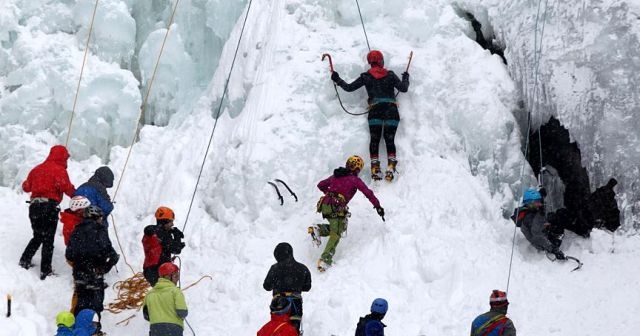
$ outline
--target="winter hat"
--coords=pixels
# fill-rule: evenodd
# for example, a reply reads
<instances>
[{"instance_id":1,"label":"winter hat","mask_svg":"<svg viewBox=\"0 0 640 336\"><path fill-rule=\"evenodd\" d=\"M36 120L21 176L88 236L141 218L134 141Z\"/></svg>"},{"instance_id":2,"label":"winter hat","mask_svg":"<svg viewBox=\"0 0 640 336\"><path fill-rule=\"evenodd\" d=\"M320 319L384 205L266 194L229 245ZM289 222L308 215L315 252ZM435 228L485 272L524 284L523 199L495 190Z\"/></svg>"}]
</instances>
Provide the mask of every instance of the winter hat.
<instances>
[{"instance_id":1,"label":"winter hat","mask_svg":"<svg viewBox=\"0 0 640 336\"><path fill-rule=\"evenodd\" d=\"M270 306L269 306L271 313L278 315L282 315L287 313L289 312L291 307L291 303L287 298L279 296L279 297L274 298L271 302Z\"/></svg>"},{"instance_id":2,"label":"winter hat","mask_svg":"<svg viewBox=\"0 0 640 336\"><path fill-rule=\"evenodd\" d=\"M507 298L507 294L505 292L498 290L493 290L490 296L490 306L493 308L498 308L507 307L509 303Z\"/></svg>"},{"instance_id":3,"label":"winter hat","mask_svg":"<svg viewBox=\"0 0 640 336\"><path fill-rule=\"evenodd\" d=\"M72 328L75 323L75 318L73 314L67 311L63 311L63 312L58 313L56 317L56 326L64 326L68 328Z\"/></svg>"},{"instance_id":4,"label":"winter hat","mask_svg":"<svg viewBox=\"0 0 640 336\"><path fill-rule=\"evenodd\" d=\"M541 201L542 197L540 193L534 188L529 188L524 192L523 197L523 204L527 204L531 203L535 201Z\"/></svg>"},{"instance_id":5,"label":"winter hat","mask_svg":"<svg viewBox=\"0 0 640 336\"><path fill-rule=\"evenodd\" d=\"M99 180L106 188L110 188L113 187L114 178L114 174L110 168L106 166L103 166L98 168L95 172L94 176L96 176Z\"/></svg>"},{"instance_id":6,"label":"winter hat","mask_svg":"<svg viewBox=\"0 0 640 336\"><path fill-rule=\"evenodd\" d=\"M371 308L371 312L373 313L377 313L383 315L385 315L388 309L388 304L386 300L382 298L376 298L372 303Z\"/></svg>"},{"instance_id":7,"label":"winter hat","mask_svg":"<svg viewBox=\"0 0 640 336\"><path fill-rule=\"evenodd\" d=\"M170 262L167 262L160 265L158 271L159 276L161 276L161 277L173 274L179 271L179 267L174 264Z\"/></svg>"}]
</instances>

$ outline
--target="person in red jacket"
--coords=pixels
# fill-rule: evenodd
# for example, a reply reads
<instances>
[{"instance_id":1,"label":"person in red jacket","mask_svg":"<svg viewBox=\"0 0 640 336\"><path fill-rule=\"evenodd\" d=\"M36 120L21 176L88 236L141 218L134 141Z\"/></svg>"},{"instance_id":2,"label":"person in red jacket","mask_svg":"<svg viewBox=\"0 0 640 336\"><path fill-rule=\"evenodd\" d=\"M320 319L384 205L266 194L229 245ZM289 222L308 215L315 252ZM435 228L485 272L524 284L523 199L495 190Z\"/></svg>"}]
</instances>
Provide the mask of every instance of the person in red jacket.
<instances>
[{"instance_id":1,"label":"person in red jacket","mask_svg":"<svg viewBox=\"0 0 640 336\"><path fill-rule=\"evenodd\" d=\"M84 209L90 206L91 202L87 198L83 196L75 196L70 200L69 208L60 213L60 220L63 224L63 235L65 246L67 246L71 235L76 226L83 220L84 216Z\"/></svg>"},{"instance_id":2,"label":"person in red jacket","mask_svg":"<svg viewBox=\"0 0 640 336\"><path fill-rule=\"evenodd\" d=\"M24 191L31 194L29 210L29 216L33 233L33 237L26 247L20 259L19 265L28 270L32 265L31 260L42 244L41 272L41 281L53 273L51 266L54 238L57 226L59 210L58 206L65 194L71 197L75 191L75 187L70 181L66 170L69 154L65 146L57 145L52 147L46 160L32 169L22 185Z\"/></svg>"},{"instance_id":3,"label":"person in red jacket","mask_svg":"<svg viewBox=\"0 0 640 336\"><path fill-rule=\"evenodd\" d=\"M159 266L164 263L172 261L172 254L180 254L185 245L181 240L185 237L182 232L177 228L173 226L175 215L172 209L162 206L155 211L156 224L145 227L142 241L145 257L143 267L143 274L146 280L154 287L157 282L159 277L158 272Z\"/></svg>"},{"instance_id":4,"label":"person in red jacket","mask_svg":"<svg viewBox=\"0 0 640 336\"><path fill-rule=\"evenodd\" d=\"M289 300L283 297L277 297L272 300L270 307L271 315L271 320L267 323L257 332L257 336L299 336L298 329L290 322L291 303Z\"/></svg>"}]
</instances>

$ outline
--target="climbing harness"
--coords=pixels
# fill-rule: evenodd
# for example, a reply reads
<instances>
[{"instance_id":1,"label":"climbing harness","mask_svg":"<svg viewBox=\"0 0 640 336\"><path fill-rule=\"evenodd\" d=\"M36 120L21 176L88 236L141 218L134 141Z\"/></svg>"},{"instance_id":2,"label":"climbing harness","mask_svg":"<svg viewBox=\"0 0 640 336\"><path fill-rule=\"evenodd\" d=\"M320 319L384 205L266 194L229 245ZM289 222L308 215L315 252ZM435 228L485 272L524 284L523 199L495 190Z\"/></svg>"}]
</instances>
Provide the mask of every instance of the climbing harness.
<instances>
[{"instance_id":1,"label":"climbing harness","mask_svg":"<svg viewBox=\"0 0 640 336\"><path fill-rule=\"evenodd\" d=\"M198 176L190 202L184 224L182 230L184 232L189 219L189 217L195 198L198 187L204 168L212 142L215 131L217 127L225 96L226 96L231 75L233 70L240 46L252 4L252 0L249 0L244 20L231 64L220 101L216 114L214 125L211 132L208 143Z\"/></svg>"},{"instance_id":2,"label":"climbing harness","mask_svg":"<svg viewBox=\"0 0 640 336\"><path fill-rule=\"evenodd\" d=\"M283 197L280 192L278 187L275 183L268 181L267 183L274 187L280 201L280 202L281 207L284 203L284 201ZM290 193L294 198L297 203L298 201L297 195L289 188L289 187L285 182L279 179L275 179L275 181L284 185L285 187Z\"/></svg>"},{"instance_id":3,"label":"climbing harness","mask_svg":"<svg viewBox=\"0 0 640 336\"><path fill-rule=\"evenodd\" d=\"M85 48L81 69L76 90L76 93L74 98L72 110L68 127L67 135L65 143L65 147L67 148L70 137L72 126L73 121L77 104L81 82L83 75L89 48L90 39L92 34L96 14L99 1L100 0L96 0L91 20Z\"/></svg>"}]
</instances>

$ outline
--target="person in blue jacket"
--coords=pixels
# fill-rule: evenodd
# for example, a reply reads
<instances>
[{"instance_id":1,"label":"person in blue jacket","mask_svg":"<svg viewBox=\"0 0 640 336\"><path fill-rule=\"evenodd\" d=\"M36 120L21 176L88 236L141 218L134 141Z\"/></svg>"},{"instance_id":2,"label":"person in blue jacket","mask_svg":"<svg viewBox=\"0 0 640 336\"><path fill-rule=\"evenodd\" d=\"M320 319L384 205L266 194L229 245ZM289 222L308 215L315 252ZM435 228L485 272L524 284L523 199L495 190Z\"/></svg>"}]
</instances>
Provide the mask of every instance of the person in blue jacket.
<instances>
[{"instance_id":1,"label":"person in blue jacket","mask_svg":"<svg viewBox=\"0 0 640 336\"><path fill-rule=\"evenodd\" d=\"M360 317L356 330L355 335L358 336L384 336L384 328L387 326L383 323L381 321L384 317L388 309L388 303L385 299L381 298L377 298L372 302L371 309L371 313L364 317Z\"/></svg>"},{"instance_id":2,"label":"person in blue jacket","mask_svg":"<svg viewBox=\"0 0 640 336\"><path fill-rule=\"evenodd\" d=\"M104 214L103 223L108 227L107 219L114 207L109 195L106 189L113 187L114 175L110 168L106 166L104 166L97 169L92 177L85 183L80 186L75 192L74 196L84 196L89 200L91 204L100 208Z\"/></svg>"},{"instance_id":3,"label":"person in blue jacket","mask_svg":"<svg viewBox=\"0 0 640 336\"><path fill-rule=\"evenodd\" d=\"M96 312L90 309L84 309L77 314L75 321L75 325L73 331L73 336L81 336L104 335L101 331L101 327L99 322L94 322L94 318L96 314Z\"/></svg>"}]
</instances>

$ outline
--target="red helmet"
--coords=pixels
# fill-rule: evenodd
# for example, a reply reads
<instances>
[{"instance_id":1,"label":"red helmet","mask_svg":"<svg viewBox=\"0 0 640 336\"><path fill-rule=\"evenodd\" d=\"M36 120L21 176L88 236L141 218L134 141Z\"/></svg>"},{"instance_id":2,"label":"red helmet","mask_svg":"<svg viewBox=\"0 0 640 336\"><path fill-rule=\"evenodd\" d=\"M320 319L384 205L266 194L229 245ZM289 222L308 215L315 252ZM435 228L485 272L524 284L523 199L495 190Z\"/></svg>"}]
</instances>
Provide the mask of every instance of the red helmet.
<instances>
[{"instance_id":1,"label":"red helmet","mask_svg":"<svg viewBox=\"0 0 640 336\"><path fill-rule=\"evenodd\" d=\"M161 264L158 270L158 273L160 277L170 275L179 271L179 267L174 264L170 262L166 262L166 263Z\"/></svg>"},{"instance_id":2,"label":"red helmet","mask_svg":"<svg viewBox=\"0 0 640 336\"><path fill-rule=\"evenodd\" d=\"M493 290L491 295L490 296L490 306L493 307L504 307L508 306L509 303L507 299L507 295L505 292L498 290Z\"/></svg>"},{"instance_id":3,"label":"red helmet","mask_svg":"<svg viewBox=\"0 0 640 336\"><path fill-rule=\"evenodd\" d=\"M384 63L383 55L380 51L376 50L371 50L367 55L367 62L370 64L377 64L382 66Z\"/></svg>"}]
</instances>

